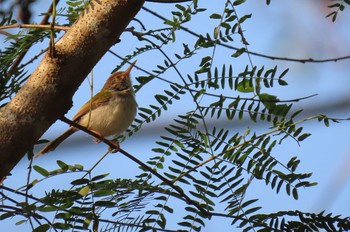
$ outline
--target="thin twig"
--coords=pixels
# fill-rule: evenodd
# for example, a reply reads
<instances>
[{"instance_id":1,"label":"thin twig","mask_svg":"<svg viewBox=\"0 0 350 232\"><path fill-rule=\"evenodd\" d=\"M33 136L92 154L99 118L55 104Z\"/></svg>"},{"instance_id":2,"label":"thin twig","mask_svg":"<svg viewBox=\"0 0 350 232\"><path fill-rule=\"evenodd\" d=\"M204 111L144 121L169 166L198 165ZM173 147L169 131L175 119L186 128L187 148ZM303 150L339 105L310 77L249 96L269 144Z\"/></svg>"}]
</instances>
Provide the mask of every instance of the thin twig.
<instances>
[{"instance_id":1,"label":"thin twig","mask_svg":"<svg viewBox=\"0 0 350 232\"><path fill-rule=\"evenodd\" d=\"M0 26L0 30L15 28L29 28L34 29L32 28L41 29L51 29L52 27L51 25L47 25L29 24L9 24L11 25ZM67 31L68 29L69 31L70 27L64 26L55 25L54 28L54 29Z\"/></svg>"},{"instance_id":2,"label":"thin twig","mask_svg":"<svg viewBox=\"0 0 350 232\"><path fill-rule=\"evenodd\" d=\"M166 184L174 189L178 194L182 196L187 203L192 205L196 207L203 215L209 215L209 212L202 207L201 208L200 204L193 200L185 194L181 188L177 186L170 180L169 180L160 174L155 170L151 168L147 165L135 157L119 147L116 144L110 140L103 138L98 134L84 127L77 123L70 120L65 117L61 117L60 120L87 133L93 136L108 145L112 149L116 152L119 152L139 165L145 170L148 171L158 178Z\"/></svg>"},{"instance_id":3,"label":"thin twig","mask_svg":"<svg viewBox=\"0 0 350 232\"><path fill-rule=\"evenodd\" d=\"M17 57L13 63L12 64L8 71L9 75L17 68L18 68L19 65L28 51L29 49L30 48L25 48ZM49 13L50 12L52 11L53 4L52 2L46 14L43 18L40 24L43 25L43 24L47 24L47 22L50 16ZM58 4L59 0L55 0L56 5Z\"/></svg>"},{"instance_id":4,"label":"thin twig","mask_svg":"<svg viewBox=\"0 0 350 232\"><path fill-rule=\"evenodd\" d=\"M52 2L46 13L42 19L40 23L42 25L49 24L49 19L51 15L51 13L55 4L57 7L57 3L58 4L60 0L54 0L54 2Z\"/></svg>"},{"instance_id":5,"label":"thin twig","mask_svg":"<svg viewBox=\"0 0 350 232\"><path fill-rule=\"evenodd\" d=\"M9 210L2 210L6 212L11 212L15 214L16 215L21 215L24 217L29 218L33 217L35 221L39 224L41 224L39 220L40 219L45 220L47 224L48 224L55 230L53 231L57 231L53 226L53 224L45 217L33 211L23 210L23 208L12 206L5 205L1 205L0 208L11 209ZM14 193L17 194L20 193L4 186L0 186L0 188L1 188ZM13 211L10 211L11 210Z\"/></svg>"},{"instance_id":6,"label":"thin twig","mask_svg":"<svg viewBox=\"0 0 350 232\"><path fill-rule=\"evenodd\" d=\"M41 52L34 56L29 60L25 63L22 64L18 66L19 69L23 68L33 62L35 62L33 61L39 58L39 57L48 51L48 48L44 49L41 51Z\"/></svg>"},{"instance_id":7,"label":"thin twig","mask_svg":"<svg viewBox=\"0 0 350 232\"><path fill-rule=\"evenodd\" d=\"M27 186L29 186L30 180L32 169L33 159L30 159L30 161L28 167L27 183ZM26 188L25 191L26 196L25 197L25 201L29 206L28 194L29 196L29 188ZM33 230L34 228L33 223L31 219L31 217L29 217L29 222L32 228Z\"/></svg>"},{"instance_id":8,"label":"thin twig","mask_svg":"<svg viewBox=\"0 0 350 232\"><path fill-rule=\"evenodd\" d=\"M0 34L5 35L7 37L8 37L12 36L12 34L2 30L0 30ZM15 37L14 39L16 39Z\"/></svg>"},{"instance_id":9,"label":"thin twig","mask_svg":"<svg viewBox=\"0 0 350 232\"><path fill-rule=\"evenodd\" d=\"M86 172L81 178L82 179L86 177L87 175L91 174L92 170L97 167L97 165L101 163L104 158L111 152L109 151L107 151L92 167L88 170Z\"/></svg>"},{"instance_id":10,"label":"thin twig","mask_svg":"<svg viewBox=\"0 0 350 232\"><path fill-rule=\"evenodd\" d=\"M250 51L245 51L245 53L256 56L273 60L277 60L293 62L306 63L320 63L331 62L335 62L343 60L350 59L350 55L333 58L321 59L315 59L311 58L305 59L300 59L284 57L273 56L259 53ZM156 12L151 10L148 8L143 6L142 9L164 21L167 20L167 19ZM190 34L199 38L200 36L201 35L189 29L180 25L180 28L184 31ZM228 44L218 43L218 45L231 49L236 51L240 49L240 48L229 45Z\"/></svg>"},{"instance_id":11,"label":"thin twig","mask_svg":"<svg viewBox=\"0 0 350 232\"><path fill-rule=\"evenodd\" d=\"M155 75L145 69L144 69L139 66L135 65L135 69L136 68L150 76L154 76L154 77L167 83L177 86L177 87L181 87L181 90L184 89L198 93L200 90L195 89L188 87L190 86L200 82L201 81L191 83L184 86L179 85L179 84L168 79L163 78L159 75ZM303 100L311 98L316 96L319 94L314 94L298 98L282 100L278 99L264 100L264 102L281 103L299 102ZM225 96L223 96L220 94L216 94L205 92L202 94L205 95L215 97L223 97L226 99L230 99L235 100L239 98L237 97ZM262 101L261 99L247 98L243 97L239 97L240 100L258 101ZM123 57L122 57L116 53L111 50L108 50L109 52L118 58L122 60L123 60ZM221 78L225 78L227 77L223 77ZM207 79L210 80L211 78Z\"/></svg>"},{"instance_id":12,"label":"thin twig","mask_svg":"<svg viewBox=\"0 0 350 232\"><path fill-rule=\"evenodd\" d=\"M281 128L277 128L262 134L258 136L254 137L254 139L250 139L243 142L232 147L228 148L228 149L210 157L206 160L193 167L187 171L182 173L172 181L175 182L179 180L183 177L203 166L213 160L223 155L228 152L230 152L246 144L258 139L277 132L281 130ZM325 118L335 121L346 121L350 120L350 116L349 118L330 118L323 115L318 115L310 117L298 121L293 124L296 125L309 121L317 119L319 120Z\"/></svg>"}]
</instances>

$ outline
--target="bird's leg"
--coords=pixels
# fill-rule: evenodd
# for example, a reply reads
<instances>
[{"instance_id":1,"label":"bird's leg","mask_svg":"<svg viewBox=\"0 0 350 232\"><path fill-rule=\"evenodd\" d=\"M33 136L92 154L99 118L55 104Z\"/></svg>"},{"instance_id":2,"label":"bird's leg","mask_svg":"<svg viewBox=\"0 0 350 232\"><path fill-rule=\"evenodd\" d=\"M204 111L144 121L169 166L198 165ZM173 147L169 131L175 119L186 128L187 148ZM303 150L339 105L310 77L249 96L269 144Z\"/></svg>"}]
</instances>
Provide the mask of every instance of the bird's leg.
<instances>
[{"instance_id":1,"label":"bird's leg","mask_svg":"<svg viewBox=\"0 0 350 232\"><path fill-rule=\"evenodd\" d=\"M93 132L99 135L100 139L99 139L95 137L93 139L94 142L98 144L99 143L104 139L104 138L103 134L97 131L93 130L90 130Z\"/></svg>"},{"instance_id":2,"label":"bird's leg","mask_svg":"<svg viewBox=\"0 0 350 232\"><path fill-rule=\"evenodd\" d=\"M110 141L115 147L116 148L111 148L113 147L109 146L108 151L112 153L118 152L120 148L119 143L119 142L111 140Z\"/></svg>"},{"instance_id":3,"label":"bird's leg","mask_svg":"<svg viewBox=\"0 0 350 232\"><path fill-rule=\"evenodd\" d=\"M113 153L117 152L120 148L119 143L117 141L109 140L114 146L114 148L113 148L110 146L109 145L108 151ZM97 131L91 130L93 132L99 135L100 139L99 139L95 137L93 138L95 139L93 139L95 143L100 143L104 138L103 134Z\"/></svg>"}]
</instances>

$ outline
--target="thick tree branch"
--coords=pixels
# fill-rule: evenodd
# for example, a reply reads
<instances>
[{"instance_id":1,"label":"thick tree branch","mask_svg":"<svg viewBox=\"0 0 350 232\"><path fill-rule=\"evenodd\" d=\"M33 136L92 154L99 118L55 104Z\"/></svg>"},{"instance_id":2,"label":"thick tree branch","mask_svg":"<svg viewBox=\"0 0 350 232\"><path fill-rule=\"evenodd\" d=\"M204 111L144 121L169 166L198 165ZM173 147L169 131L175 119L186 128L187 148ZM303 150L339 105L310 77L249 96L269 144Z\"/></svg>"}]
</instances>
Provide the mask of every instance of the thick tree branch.
<instances>
[{"instance_id":1,"label":"thick tree branch","mask_svg":"<svg viewBox=\"0 0 350 232\"><path fill-rule=\"evenodd\" d=\"M43 59L31 76L18 93L7 105L0 109L0 178L8 175L11 170L49 127L60 117L64 115L72 105L72 97L75 92L81 83L95 65L108 50L113 45L119 41L119 37L129 23L140 9L144 2L143 0L92 0L90 4L87 8L70 29L55 45L55 54L53 58L46 54Z\"/></svg>"}]
</instances>

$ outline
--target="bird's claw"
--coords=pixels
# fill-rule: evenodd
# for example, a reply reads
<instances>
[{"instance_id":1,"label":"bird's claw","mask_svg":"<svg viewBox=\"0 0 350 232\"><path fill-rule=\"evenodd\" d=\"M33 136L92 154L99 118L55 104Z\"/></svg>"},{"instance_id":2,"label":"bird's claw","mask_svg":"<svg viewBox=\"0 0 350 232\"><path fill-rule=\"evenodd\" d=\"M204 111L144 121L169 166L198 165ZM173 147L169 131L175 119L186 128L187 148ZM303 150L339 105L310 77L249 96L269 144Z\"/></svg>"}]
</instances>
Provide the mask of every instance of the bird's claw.
<instances>
[{"instance_id":1,"label":"bird's claw","mask_svg":"<svg viewBox=\"0 0 350 232\"><path fill-rule=\"evenodd\" d=\"M119 143L114 141L110 141L114 146L113 147L109 146L108 149L109 152L114 153L118 152L120 149Z\"/></svg>"},{"instance_id":2,"label":"bird's claw","mask_svg":"<svg viewBox=\"0 0 350 232\"><path fill-rule=\"evenodd\" d=\"M105 139L104 138L103 134L97 131L91 130L95 133L98 134L100 138L95 138L97 137L93 138L93 141L97 144L101 142L101 141Z\"/></svg>"}]
</instances>

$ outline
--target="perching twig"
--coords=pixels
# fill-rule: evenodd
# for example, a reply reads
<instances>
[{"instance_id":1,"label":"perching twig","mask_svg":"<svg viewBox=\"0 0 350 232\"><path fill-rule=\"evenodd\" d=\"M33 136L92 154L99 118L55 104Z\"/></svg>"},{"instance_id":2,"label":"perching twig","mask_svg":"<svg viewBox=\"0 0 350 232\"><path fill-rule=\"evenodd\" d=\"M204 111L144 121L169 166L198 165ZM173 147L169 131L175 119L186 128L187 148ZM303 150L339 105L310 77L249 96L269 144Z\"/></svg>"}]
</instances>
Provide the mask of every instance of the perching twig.
<instances>
[{"instance_id":1,"label":"perching twig","mask_svg":"<svg viewBox=\"0 0 350 232\"><path fill-rule=\"evenodd\" d=\"M200 204L193 200L185 194L181 188L177 186L171 181L166 178L140 160L135 157L119 147L117 147L115 143L110 140L103 138L98 134L77 123L72 121L65 117L61 117L60 120L87 133L93 136L98 139L102 142L108 145L112 149L123 154L125 156L133 161L139 165L145 170L150 172L155 176L157 177L166 184L175 190L187 203L192 205L196 207L203 215L210 215L210 213L202 207L201 208Z\"/></svg>"}]
</instances>

